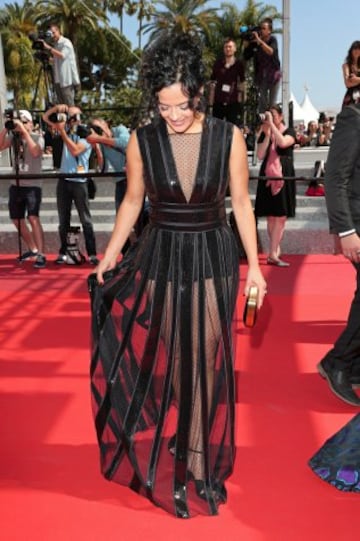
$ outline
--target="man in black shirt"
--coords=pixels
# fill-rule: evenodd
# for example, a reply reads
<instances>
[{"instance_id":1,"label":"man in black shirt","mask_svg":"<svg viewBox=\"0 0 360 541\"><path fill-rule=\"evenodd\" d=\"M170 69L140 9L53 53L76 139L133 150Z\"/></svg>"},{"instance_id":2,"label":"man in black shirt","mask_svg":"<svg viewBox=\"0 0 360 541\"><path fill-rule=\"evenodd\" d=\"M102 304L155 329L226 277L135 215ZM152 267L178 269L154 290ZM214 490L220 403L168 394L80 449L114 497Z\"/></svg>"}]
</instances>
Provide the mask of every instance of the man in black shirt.
<instances>
[{"instance_id":1,"label":"man in black shirt","mask_svg":"<svg viewBox=\"0 0 360 541\"><path fill-rule=\"evenodd\" d=\"M272 34L272 18L265 18L260 25L260 32L253 31L251 41L244 41L244 57L246 61L254 56L255 83L258 93L258 112L264 112L268 110L276 104L277 97L281 76L277 39Z\"/></svg>"},{"instance_id":2,"label":"man in black shirt","mask_svg":"<svg viewBox=\"0 0 360 541\"><path fill-rule=\"evenodd\" d=\"M244 84L245 79L243 62L235 58L237 48L235 42L229 38L224 42L224 58L216 61L213 67L211 78L212 82L215 83L213 110L213 116L218 118L225 119L235 124L239 124L241 111L241 104L243 100Z\"/></svg>"}]
</instances>

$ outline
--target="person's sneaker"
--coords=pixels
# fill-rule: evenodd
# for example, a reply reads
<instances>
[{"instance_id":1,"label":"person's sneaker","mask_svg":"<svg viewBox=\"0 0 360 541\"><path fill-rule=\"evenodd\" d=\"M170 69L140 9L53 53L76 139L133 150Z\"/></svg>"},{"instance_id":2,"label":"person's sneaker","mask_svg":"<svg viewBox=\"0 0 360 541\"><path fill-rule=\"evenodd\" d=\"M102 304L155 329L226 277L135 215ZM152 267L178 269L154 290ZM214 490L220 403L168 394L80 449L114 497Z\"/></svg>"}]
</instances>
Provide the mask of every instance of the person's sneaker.
<instances>
[{"instance_id":1,"label":"person's sneaker","mask_svg":"<svg viewBox=\"0 0 360 541\"><path fill-rule=\"evenodd\" d=\"M55 261L56 264L62 264L66 263L67 257L65 254L62 254L60 253Z\"/></svg>"},{"instance_id":2,"label":"person's sneaker","mask_svg":"<svg viewBox=\"0 0 360 541\"><path fill-rule=\"evenodd\" d=\"M89 263L92 265L97 266L99 263L99 261L97 257L95 256L97 255L93 255L89 256Z\"/></svg>"},{"instance_id":3,"label":"person's sneaker","mask_svg":"<svg viewBox=\"0 0 360 541\"><path fill-rule=\"evenodd\" d=\"M46 259L44 255L42 254L38 254L36 258L36 260L33 266L35 267L33 268L45 268L46 264Z\"/></svg>"},{"instance_id":4,"label":"person's sneaker","mask_svg":"<svg viewBox=\"0 0 360 541\"><path fill-rule=\"evenodd\" d=\"M20 262L22 262L34 257L35 257L39 254L38 253L37 251L32 251L30 250L25 252L19 257L17 257L17 260Z\"/></svg>"}]
</instances>

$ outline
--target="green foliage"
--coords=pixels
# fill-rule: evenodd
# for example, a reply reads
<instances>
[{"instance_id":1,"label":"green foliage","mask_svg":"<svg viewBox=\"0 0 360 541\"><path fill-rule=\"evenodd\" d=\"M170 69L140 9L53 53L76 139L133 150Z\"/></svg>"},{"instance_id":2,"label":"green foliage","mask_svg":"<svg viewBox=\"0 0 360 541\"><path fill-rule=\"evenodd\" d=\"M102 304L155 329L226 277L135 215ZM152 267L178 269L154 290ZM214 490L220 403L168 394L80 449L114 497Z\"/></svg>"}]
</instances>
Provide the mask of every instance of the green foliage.
<instances>
[{"instance_id":1,"label":"green foliage","mask_svg":"<svg viewBox=\"0 0 360 541\"><path fill-rule=\"evenodd\" d=\"M0 12L0 25L3 44L8 90L14 94L14 104L18 107L30 107L37 82L37 76L41 66L34 56L28 34L39 29L45 29L55 20L60 26L64 35L70 38L74 45L78 60L82 90L80 96L83 107L116 107L115 120L132 126L135 110L139 107L141 92L136 86L138 61L141 55L141 37L144 32L151 38L164 29L172 28L176 31L196 34L203 41L204 47L203 55L209 76L215 59L221 54L225 37L231 37L237 42L240 55L242 45L239 28L244 24L251 26L258 24L263 17L270 16L275 21L281 18L275 7L252 0L246 0L241 10L236 3L225 2L217 9L209 7L209 0L85 0L40 0L33 2L25 0L22 5L16 2L7 4ZM108 24L108 10L119 15L121 28L122 14L129 13L139 20L139 51L132 51L130 43L118 29L110 28ZM46 94L44 81L40 79L36 107L40 107ZM247 67L248 86L251 91L252 68L250 62Z\"/></svg>"}]
</instances>

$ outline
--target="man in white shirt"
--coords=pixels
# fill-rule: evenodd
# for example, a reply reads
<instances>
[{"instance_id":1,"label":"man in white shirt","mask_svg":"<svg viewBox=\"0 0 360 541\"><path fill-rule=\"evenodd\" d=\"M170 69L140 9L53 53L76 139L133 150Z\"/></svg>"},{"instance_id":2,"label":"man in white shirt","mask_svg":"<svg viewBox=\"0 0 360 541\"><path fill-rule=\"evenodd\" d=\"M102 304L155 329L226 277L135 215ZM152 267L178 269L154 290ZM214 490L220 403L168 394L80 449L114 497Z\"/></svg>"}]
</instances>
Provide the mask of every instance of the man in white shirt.
<instances>
[{"instance_id":1,"label":"man in white shirt","mask_svg":"<svg viewBox=\"0 0 360 541\"><path fill-rule=\"evenodd\" d=\"M51 45L44 41L43 42L45 49L49 50L53 58L52 69L53 67L54 84L58 103L71 106L75 104L75 93L76 87L80 85L80 81L75 53L73 45L69 39L64 37L61 33L59 26L55 24L51 24L50 29L55 45Z\"/></svg>"}]
</instances>

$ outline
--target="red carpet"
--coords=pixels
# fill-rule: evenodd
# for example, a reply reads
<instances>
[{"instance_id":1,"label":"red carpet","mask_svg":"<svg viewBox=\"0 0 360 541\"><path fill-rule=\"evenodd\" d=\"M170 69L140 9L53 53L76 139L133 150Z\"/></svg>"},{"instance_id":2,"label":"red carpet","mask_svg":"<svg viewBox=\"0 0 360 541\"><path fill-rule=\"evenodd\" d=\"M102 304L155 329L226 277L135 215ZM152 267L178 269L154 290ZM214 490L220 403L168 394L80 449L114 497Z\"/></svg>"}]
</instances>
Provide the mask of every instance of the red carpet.
<instances>
[{"instance_id":1,"label":"red carpet","mask_svg":"<svg viewBox=\"0 0 360 541\"><path fill-rule=\"evenodd\" d=\"M236 469L228 484L228 504L222 507L218 517L198 517L184 521L170 516L130 490L105 481L99 474L98 455L90 409L88 372L89 308L85 279L91 268L86 266L57 268L51 262L45 270L34 270L30 262L18 266L14 256L0 256L1 340L0 344L1 478L0 492L1 538L5 540L68 541L148 541L198 540L217 541L338 541L356 536L356 518L360 503L359 495L343 494L320 480L307 468L307 460L320 444L358 411L336 399L316 371L316 364L338 335L344 324L354 287L354 270L342 256L287 256L292 267L285 269L263 266L268 282L269 293L254 330L246 330L239 320L237 351L237 417L236 436L237 448ZM238 306L244 306L241 295Z\"/></svg>"}]
</instances>

